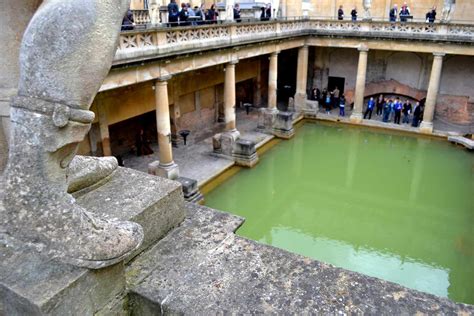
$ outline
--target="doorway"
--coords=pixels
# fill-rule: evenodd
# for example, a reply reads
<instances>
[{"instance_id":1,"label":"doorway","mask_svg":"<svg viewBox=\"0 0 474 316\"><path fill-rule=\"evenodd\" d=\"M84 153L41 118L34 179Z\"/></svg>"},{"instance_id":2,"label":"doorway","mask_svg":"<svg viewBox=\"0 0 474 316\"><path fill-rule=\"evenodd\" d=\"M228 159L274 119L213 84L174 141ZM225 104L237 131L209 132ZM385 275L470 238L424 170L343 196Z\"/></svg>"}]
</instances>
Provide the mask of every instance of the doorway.
<instances>
[{"instance_id":1,"label":"doorway","mask_svg":"<svg viewBox=\"0 0 474 316\"><path fill-rule=\"evenodd\" d=\"M333 77L329 76L328 79L328 91L333 91L337 86L341 94L345 93L344 92L345 82L345 78L343 77Z\"/></svg>"}]
</instances>

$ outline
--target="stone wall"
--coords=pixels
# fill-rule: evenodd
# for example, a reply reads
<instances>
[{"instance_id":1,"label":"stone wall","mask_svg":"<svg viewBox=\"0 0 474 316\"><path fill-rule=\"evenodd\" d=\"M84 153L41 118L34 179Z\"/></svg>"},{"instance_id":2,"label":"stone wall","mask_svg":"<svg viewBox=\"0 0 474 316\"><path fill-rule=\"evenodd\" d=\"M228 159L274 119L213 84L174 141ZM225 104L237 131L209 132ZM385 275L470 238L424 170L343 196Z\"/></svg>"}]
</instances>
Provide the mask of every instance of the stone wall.
<instances>
[{"instance_id":1,"label":"stone wall","mask_svg":"<svg viewBox=\"0 0 474 316\"><path fill-rule=\"evenodd\" d=\"M432 54L427 54L404 52L397 52L378 50L369 50L365 95L369 96L383 92L409 96L415 99L425 98L430 75L433 58ZM453 56L447 55L444 60L439 97L436 112L436 117L454 124L472 124L474 97L474 81L469 79L473 76L474 62L474 56ZM358 53L357 49L333 48L321 48L317 47L312 55L314 59L311 64L313 76L310 80L314 86L326 88L329 76L345 77L345 93L350 105L353 100L358 59Z\"/></svg>"}]
</instances>

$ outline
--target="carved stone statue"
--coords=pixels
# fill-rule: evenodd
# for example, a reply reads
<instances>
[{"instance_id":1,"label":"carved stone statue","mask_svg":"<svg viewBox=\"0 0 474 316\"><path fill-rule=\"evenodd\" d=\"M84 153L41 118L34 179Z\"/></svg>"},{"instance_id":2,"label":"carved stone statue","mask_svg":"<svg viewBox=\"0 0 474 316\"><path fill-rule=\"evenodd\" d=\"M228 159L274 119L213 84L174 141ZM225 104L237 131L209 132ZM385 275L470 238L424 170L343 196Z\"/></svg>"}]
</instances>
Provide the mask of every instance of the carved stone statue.
<instances>
[{"instance_id":1,"label":"carved stone statue","mask_svg":"<svg viewBox=\"0 0 474 316\"><path fill-rule=\"evenodd\" d=\"M449 22L451 20L451 16L454 10L455 6L455 0L444 0L444 3L442 13L441 21L447 23L445 22Z\"/></svg>"},{"instance_id":2,"label":"carved stone statue","mask_svg":"<svg viewBox=\"0 0 474 316\"><path fill-rule=\"evenodd\" d=\"M372 2L372 0L363 0L364 16L364 20L371 20L371 15L370 11Z\"/></svg>"},{"instance_id":3,"label":"carved stone statue","mask_svg":"<svg viewBox=\"0 0 474 316\"><path fill-rule=\"evenodd\" d=\"M117 44L122 19L129 5L129 0L45 0L33 17L24 35L20 52L20 78L18 96L11 101L11 139L8 165L3 177L5 183L0 203L1 231L26 244L38 246L64 261L87 268L101 268L118 262L140 246L144 234L140 225L130 222L106 221L98 218L78 205L67 190L78 190L109 175L116 167L116 162L111 159L102 162L91 158L77 158L68 175L68 168L75 155L78 145L89 131L95 114L88 109L111 66ZM95 170L103 170L93 178L81 166L88 165Z\"/></svg>"},{"instance_id":4,"label":"carved stone statue","mask_svg":"<svg viewBox=\"0 0 474 316\"><path fill-rule=\"evenodd\" d=\"M159 0L150 0L149 3L149 11L150 21L152 25L155 25L160 23L160 7L161 1Z\"/></svg>"}]
</instances>

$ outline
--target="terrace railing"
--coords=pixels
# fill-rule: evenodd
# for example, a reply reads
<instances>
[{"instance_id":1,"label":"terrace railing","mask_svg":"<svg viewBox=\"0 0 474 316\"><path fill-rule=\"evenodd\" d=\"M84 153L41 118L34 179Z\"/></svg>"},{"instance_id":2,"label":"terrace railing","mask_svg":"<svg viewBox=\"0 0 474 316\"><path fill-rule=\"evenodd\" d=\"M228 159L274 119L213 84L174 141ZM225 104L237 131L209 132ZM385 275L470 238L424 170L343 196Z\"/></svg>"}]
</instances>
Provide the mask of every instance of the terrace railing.
<instances>
[{"instance_id":1,"label":"terrace railing","mask_svg":"<svg viewBox=\"0 0 474 316\"><path fill-rule=\"evenodd\" d=\"M391 39L465 43L474 44L474 24L444 24L438 23L432 24L417 22L394 23L381 21L361 22L309 19L301 18L290 20L275 20L262 22L258 21L250 22L170 27L157 27L121 32L120 41L114 64L120 64L148 59L209 49L215 49L255 42L268 41L290 37L310 35Z\"/></svg>"}]
</instances>

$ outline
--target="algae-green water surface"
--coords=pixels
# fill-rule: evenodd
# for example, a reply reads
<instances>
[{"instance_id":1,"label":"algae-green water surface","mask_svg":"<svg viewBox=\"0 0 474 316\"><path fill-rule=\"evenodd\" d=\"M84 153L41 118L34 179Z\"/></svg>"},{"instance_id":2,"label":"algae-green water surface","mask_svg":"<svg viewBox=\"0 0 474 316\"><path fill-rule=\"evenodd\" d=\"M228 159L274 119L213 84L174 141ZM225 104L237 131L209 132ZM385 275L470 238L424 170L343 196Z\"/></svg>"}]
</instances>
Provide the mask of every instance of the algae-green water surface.
<instances>
[{"instance_id":1,"label":"algae-green water surface","mask_svg":"<svg viewBox=\"0 0 474 316\"><path fill-rule=\"evenodd\" d=\"M242 170L206 196L206 205L246 217L246 221L237 233L260 242L278 247L344 268L398 283L408 287L467 303L474 303L474 154L443 141L434 139L390 134L382 131L307 123L299 129L294 139L282 142L266 153L255 168Z\"/></svg>"}]
</instances>

